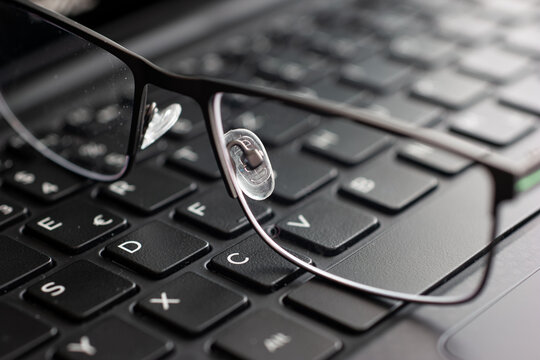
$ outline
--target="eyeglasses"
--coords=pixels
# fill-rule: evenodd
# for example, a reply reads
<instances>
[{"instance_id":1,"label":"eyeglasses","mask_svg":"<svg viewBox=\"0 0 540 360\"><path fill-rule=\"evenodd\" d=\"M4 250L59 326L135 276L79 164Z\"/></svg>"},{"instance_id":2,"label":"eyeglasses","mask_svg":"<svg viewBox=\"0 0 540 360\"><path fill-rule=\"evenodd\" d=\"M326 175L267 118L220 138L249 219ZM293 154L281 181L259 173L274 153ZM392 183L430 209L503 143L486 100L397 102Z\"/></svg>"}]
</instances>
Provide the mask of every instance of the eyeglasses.
<instances>
[{"instance_id":1,"label":"eyeglasses","mask_svg":"<svg viewBox=\"0 0 540 360\"><path fill-rule=\"evenodd\" d=\"M301 94L209 78L177 75L166 71L104 37L70 20L22 1L0 0L0 114L23 139L47 158L77 174L99 181L115 181L128 173L139 151L150 146L184 116L202 115L219 169L229 194L237 199L247 218L262 241L293 264L332 283L372 295L403 301L430 304L458 304L474 298L485 285L492 262L497 229L497 211L501 203L525 192L540 182L540 152L536 148L517 162L491 149L442 132L405 123L386 114ZM459 179L461 185L476 189L465 193L446 186L445 181L395 165L387 158L379 159L384 164L374 169L369 162L354 168L396 142L402 144L419 157L426 154L457 158L471 165ZM359 207L344 203L339 205L322 199L295 207L295 214L287 214L277 205L275 226L270 229L264 225L260 209L274 206L275 201L294 203L304 198L306 190L294 186L295 179L310 178L307 187L313 190L339 176L342 194L378 208L386 217L384 223ZM446 296L429 295L430 291L462 267L482 257L483 273L469 293ZM395 227L392 215L403 211L410 220L421 215L407 208L423 196L426 227ZM301 147L309 152L322 154L331 160L323 166L292 151ZM60 143L43 136L47 131L61 131L70 126L76 129ZM449 203L444 213L431 213L430 193L436 188L437 200ZM165 108L159 109L152 97L154 87L169 93ZM339 217L332 223L327 222L326 211ZM406 241L400 242L401 231L409 232ZM390 240L394 243L389 248L379 245ZM514 117L515 122L527 122L526 118ZM436 236L438 229L444 229L445 236Z\"/></svg>"}]
</instances>

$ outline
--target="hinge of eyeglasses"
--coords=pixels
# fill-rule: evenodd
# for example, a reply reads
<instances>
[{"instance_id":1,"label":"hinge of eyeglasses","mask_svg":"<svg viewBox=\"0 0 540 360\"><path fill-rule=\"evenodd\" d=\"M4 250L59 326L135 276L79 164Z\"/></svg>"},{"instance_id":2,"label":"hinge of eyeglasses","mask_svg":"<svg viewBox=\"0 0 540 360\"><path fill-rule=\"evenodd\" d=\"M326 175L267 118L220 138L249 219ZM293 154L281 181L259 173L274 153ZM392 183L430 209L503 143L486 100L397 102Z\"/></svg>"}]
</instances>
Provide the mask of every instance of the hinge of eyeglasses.
<instances>
[{"instance_id":1,"label":"hinge of eyeglasses","mask_svg":"<svg viewBox=\"0 0 540 360\"><path fill-rule=\"evenodd\" d=\"M171 128L176 123L180 116L182 109L180 104L174 103L170 105L161 111L157 108L157 104L153 102L145 107L143 122L144 123L142 143L140 149L143 150L149 146L157 140Z\"/></svg>"}]
</instances>

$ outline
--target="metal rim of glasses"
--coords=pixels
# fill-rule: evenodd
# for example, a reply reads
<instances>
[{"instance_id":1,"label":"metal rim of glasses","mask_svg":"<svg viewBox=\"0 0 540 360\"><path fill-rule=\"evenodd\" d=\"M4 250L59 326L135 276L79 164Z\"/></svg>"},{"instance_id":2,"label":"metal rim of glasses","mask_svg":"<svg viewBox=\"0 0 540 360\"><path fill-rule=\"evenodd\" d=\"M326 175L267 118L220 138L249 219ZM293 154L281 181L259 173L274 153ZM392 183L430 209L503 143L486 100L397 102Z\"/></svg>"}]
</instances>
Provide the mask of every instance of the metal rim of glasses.
<instances>
[{"instance_id":1,"label":"metal rim of glasses","mask_svg":"<svg viewBox=\"0 0 540 360\"><path fill-rule=\"evenodd\" d=\"M237 198L248 219L261 238L280 255L300 267L316 275L346 287L377 296L414 303L445 305L459 304L470 300L479 294L484 287L490 271L494 253L497 207L503 201L511 198L515 195L514 186L518 179L540 168L540 159L518 163L512 162L489 149L431 129L421 128L400 122L388 116L321 99L311 99L280 90L236 83L230 81L177 75L160 68L138 55L103 36L71 20L23 0L0 0L0 3L11 5L38 16L54 25L79 37L107 51L125 63L133 73L135 82L134 107L127 157L128 162L119 175L105 179L72 166L44 146L34 136L22 136L31 145L49 159L78 174L98 181L113 181L126 174L133 165L143 134L143 119L141 115L146 101L145 87L150 84L191 97L199 103L203 113L213 149L227 189L233 198ZM260 226L251 211L237 182L227 153L220 121L220 101L222 93L236 93L280 101L290 106L315 112L324 115L344 117L370 127L422 142L458 155L484 166L492 176L495 188L492 205L492 239L481 252L486 256L484 271L478 286L473 292L464 296L445 296L417 295L386 290L358 283L332 274L304 262L281 247ZM0 98L0 114L7 118L16 118L6 109L5 102ZM24 131L15 124L14 128L16 132L22 135ZM483 254L477 254L476 259Z\"/></svg>"}]
</instances>

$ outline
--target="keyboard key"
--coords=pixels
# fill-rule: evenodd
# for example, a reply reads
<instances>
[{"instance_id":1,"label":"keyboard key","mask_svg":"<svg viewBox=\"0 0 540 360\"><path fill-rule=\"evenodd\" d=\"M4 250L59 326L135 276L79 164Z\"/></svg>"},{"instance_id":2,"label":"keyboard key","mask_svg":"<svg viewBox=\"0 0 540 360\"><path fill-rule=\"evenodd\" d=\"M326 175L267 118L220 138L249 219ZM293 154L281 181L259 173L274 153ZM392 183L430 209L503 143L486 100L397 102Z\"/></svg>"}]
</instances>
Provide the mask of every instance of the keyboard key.
<instances>
[{"instance_id":1,"label":"keyboard key","mask_svg":"<svg viewBox=\"0 0 540 360\"><path fill-rule=\"evenodd\" d=\"M531 26L527 26L521 27L508 31L505 37L505 42L508 48L513 51L529 56L532 56L537 59L540 59L540 44L538 40L540 37L540 27L535 25Z\"/></svg>"},{"instance_id":2,"label":"keyboard key","mask_svg":"<svg viewBox=\"0 0 540 360\"><path fill-rule=\"evenodd\" d=\"M376 42L372 39L366 37L362 39L339 37L332 36L331 34L321 32L313 35L308 46L311 51L340 60L356 61L360 61L376 53L381 49L381 45Z\"/></svg>"},{"instance_id":3,"label":"keyboard key","mask_svg":"<svg viewBox=\"0 0 540 360\"><path fill-rule=\"evenodd\" d=\"M318 319L323 319L341 328L355 332L364 332L368 330L387 316L393 310L391 305L376 301L339 287L322 281L311 280L289 294L285 299L285 303L297 310L312 316Z\"/></svg>"},{"instance_id":4,"label":"keyboard key","mask_svg":"<svg viewBox=\"0 0 540 360\"><path fill-rule=\"evenodd\" d=\"M376 100L369 107L370 109L381 113L385 115L389 115L399 120L419 126L428 126L433 124L442 118L443 110L440 108L430 104L415 100L400 93Z\"/></svg>"},{"instance_id":5,"label":"keyboard key","mask_svg":"<svg viewBox=\"0 0 540 360\"><path fill-rule=\"evenodd\" d=\"M389 49L391 56L397 59L412 63L423 68L431 68L445 64L454 59L457 51L456 45L450 42L427 35L422 34L414 36L405 36L397 38L390 43Z\"/></svg>"},{"instance_id":6,"label":"keyboard key","mask_svg":"<svg viewBox=\"0 0 540 360\"><path fill-rule=\"evenodd\" d=\"M437 32L442 36L459 42L465 45L472 45L480 43L485 43L494 40L498 34L497 33L497 24L481 17L468 14L452 14L441 17L437 22Z\"/></svg>"},{"instance_id":7,"label":"keyboard key","mask_svg":"<svg viewBox=\"0 0 540 360\"><path fill-rule=\"evenodd\" d=\"M443 70L431 74L427 76L413 85L412 90L414 95L436 103L446 107L459 110L464 108L476 102L485 96L489 88L487 84L479 80L474 79L461 75L449 70Z\"/></svg>"},{"instance_id":8,"label":"keyboard key","mask_svg":"<svg viewBox=\"0 0 540 360\"><path fill-rule=\"evenodd\" d=\"M466 112L457 114L452 117L450 127L452 131L477 139L496 146L505 146L515 142L533 130L537 121L535 117L511 109L507 107L498 105L492 102L484 102L470 109Z\"/></svg>"},{"instance_id":9,"label":"keyboard key","mask_svg":"<svg viewBox=\"0 0 540 360\"><path fill-rule=\"evenodd\" d=\"M0 359L13 359L18 357L53 337L57 334L57 329L47 324L43 321L36 317L28 314L12 306L5 303L0 303L0 332Z\"/></svg>"},{"instance_id":10,"label":"keyboard key","mask_svg":"<svg viewBox=\"0 0 540 360\"><path fill-rule=\"evenodd\" d=\"M224 331L218 335L215 345L218 349L238 358L249 360L262 360L283 359L326 360L342 348L342 343L337 338L310 324L305 324L273 310L264 309L253 313L243 318L230 326Z\"/></svg>"},{"instance_id":11,"label":"keyboard key","mask_svg":"<svg viewBox=\"0 0 540 360\"><path fill-rule=\"evenodd\" d=\"M338 176L338 169L326 165L320 162L299 154L283 152L269 155L273 168L277 175L275 189L273 194L278 200L289 203L296 202L317 190Z\"/></svg>"},{"instance_id":12,"label":"keyboard key","mask_svg":"<svg viewBox=\"0 0 540 360\"><path fill-rule=\"evenodd\" d=\"M291 281L302 273L301 269L282 257L272 249L257 235L253 235L239 243L229 248L222 253L214 257L209 264L210 268L216 271L246 284L251 287L264 292L268 292L276 290Z\"/></svg>"},{"instance_id":13,"label":"keyboard key","mask_svg":"<svg viewBox=\"0 0 540 360\"><path fill-rule=\"evenodd\" d=\"M392 138L381 132L348 120L337 120L335 121L327 121L308 136L304 144L304 148L318 154L347 165L355 165L364 161L378 153L389 146L392 142Z\"/></svg>"},{"instance_id":14,"label":"keyboard key","mask_svg":"<svg viewBox=\"0 0 540 360\"><path fill-rule=\"evenodd\" d=\"M283 237L314 251L329 256L340 253L357 242L378 227L378 221L375 217L365 213L354 207L346 204L324 199L320 199L308 205L282 220L277 225Z\"/></svg>"},{"instance_id":15,"label":"keyboard key","mask_svg":"<svg viewBox=\"0 0 540 360\"><path fill-rule=\"evenodd\" d=\"M399 157L423 166L446 175L454 175L459 173L472 164L472 161L445 151L416 142L410 142L402 146L398 151L398 155Z\"/></svg>"},{"instance_id":16,"label":"keyboard key","mask_svg":"<svg viewBox=\"0 0 540 360\"><path fill-rule=\"evenodd\" d=\"M235 200L229 197L224 187L220 187L191 197L183 201L176 209L176 217L181 221L185 221L196 224L222 237L229 238L237 236L251 228L249 223L243 212L239 203ZM251 204L251 210L258 220L262 222L269 218L272 214L272 209L258 202L255 202Z\"/></svg>"},{"instance_id":17,"label":"keyboard key","mask_svg":"<svg viewBox=\"0 0 540 360\"><path fill-rule=\"evenodd\" d=\"M110 238L123 230L127 225L127 221L117 215L85 201L75 201L63 205L52 210L46 212L35 218L27 224L26 229L30 232L46 240L51 242L66 251L74 253L79 253L104 240Z\"/></svg>"},{"instance_id":18,"label":"keyboard key","mask_svg":"<svg viewBox=\"0 0 540 360\"><path fill-rule=\"evenodd\" d=\"M183 146L175 151L168 159L168 163L196 174L209 179L220 179L221 175L212 150L208 136L201 136L187 143Z\"/></svg>"},{"instance_id":19,"label":"keyboard key","mask_svg":"<svg viewBox=\"0 0 540 360\"><path fill-rule=\"evenodd\" d=\"M26 164L18 164L11 170L4 175L5 184L45 202L54 202L64 198L80 189L89 183L88 181L47 161L40 161Z\"/></svg>"},{"instance_id":20,"label":"keyboard key","mask_svg":"<svg viewBox=\"0 0 540 360\"><path fill-rule=\"evenodd\" d=\"M232 122L235 127L245 128L254 132L259 136L265 145L276 146L283 145L306 133L315 127L319 121L319 117L311 113L289 107L282 106L275 103L265 102L237 116Z\"/></svg>"},{"instance_id":21,"label":"keyboard key","mask_svg":"<svg viewBox=\"0 0 540 360\"><path fill-rule=\"evenodd\" d=\"M89 328L75 336L70 336L61 344L57 353L58 358L65 360L85 360L89 359L98 360L155 360L160 359L167 354L173 349L173 345L171 341L156 337L153 333L133 325L117 317L108 317L96 323Z\"/></svg>"},{"instance_id":22,"label":"keyboard key","mask_svg":"<svg viewBox=\"0 0 540 360\"><path fill-rule=\"evenodd\" d=\"M350 102L355 99L363 95L362 92L355 88L346 84L339 83L335 80L331 78L327 78L309 86L309 88L313 90L317 97L343 103Z\"/></svg>"},{"instance_id":23,"label":"keyboard key","mask_svg":"<svg viewBox=\"0 0 540 360\"><path fill-rule=\"evenodd\" d=\"M209 244L207 242L197 238L183 231L170 226L164 223L156 221L148 224L141 228L123 237L107 246L105 250L105 255L122 264L128 267L153 277L164 277L178 270L182 267L202 256L210 250Z\"/></svg>"},{"instance_id":24,"label":"keyboard key","mask_svg":"<svg viewBox=\"0 0 540 360\"><path fill-rule=\"evenodd\" d=\"M388 93L398 89L404 85L410 80L411 70L408 66L402 64L393 62L381 57L376 56L368 59L358 64L349 64L344 66L341 71L341 80L349 84L363 88L367 88L380 93Z\"/></svg>"},{"instance_id":25,"label":"keyboard key","mask_svg":"<svg viewBox=\"0 0 540 360\"><path fill-rule=\"evenodd\" d=\"M396 213L402 211L423 196L437 187L437 179L401 165L387 161L380 161L360 170L354 178L346 183L342 187L342 191L355 199L368 203L389 213Z\"/></svg>"},{"instance_id":26,"label":"keyboard key","mask_svg":"<svg viewBox=\"0 0 540 360\"><path fill-rule=\"evenodd\" d=\"M526 72L530 61L526 58L497 48L492 47L474 50L461 59L460 64L460 68L463 72L497 83L505 83L518 77Z\"/></svg>"},{"instance_id":27,"label":"keyboard key","mask_svg":"<svg viewBox=\"0 0 540 360\"><path fill-rule=\"evenodd\" d=\"M163 169L146 166L134 168L128 176L109 185L104 190L104 194L108 197L140 212L149 214L162 208L174 201L191 193L196 190L196 185L188 180Z\"/></svg>"},{"instance_id":28,"label":"keyboard key","mask_svg":"<svg viewBox=\"0 0 540 360\"><path fill-rule=\"evenodd\" d=\"M504 88L500 94L500 101L505 104L516 108L530 112L536 115L540 115L540 103L538 100L538 94L540 94L540 76L535 76L533 77L528 77Z\"/></svg>"},{"instance_id":29,"label":"keyboard key","mask_svg":"<svg viewBox=\"0 0 540 360\"><path fill-rule=\"evenodd\" d=\"M10 158L3 156L1 157L0 158L0 173L1 173L8 170L13 166L13 162Z\"/></svg>"},{"instance_id":30,"label":"keyboard key","mask_svg":"<svg viewBox=\"0 0 540 360\"><path fill-rule=\"evenodd\" d=\"M156 292L140 301L137 305L137 309L165 323L192 335L199 334L209 329L225 319L247 307L248 303L247 297L214 282L204 278L194 273L189 272L182 275Z\"/></svg>"},{"instance_id":31,"label":"keyboard key","mask_svg":"<svg viewBox=\"0 0 540 360\"><path fill-rule=\"evenodd\" d=\"M43 271L51 267L53 263L51 258L16 241L4 236L0 236L0 254L2 254L2 261L0 261L0 294L12 288Z\"/></svg>"},{"instance_id":32,"label":"keyboard key","mask_svg":"<svg viewBox=\"0 0 540 360\"><path fill-rule=\"evenodd\" d=\"M15 222L21 218L24 217L27 212L27 209L21 205L13 201L2 196L0 196L0 228L5 227Z\"/></svg>"},{"instance_id":33,"label":"keyboard key","mask_svg":"<svg viewBox=\"0 0 540 360\"><path fill-rule=\"evenodd\" d=\"M88 261L80 260L52 274L29 288L26 294L28 298L43 304L74 320L84 320L116 302L132 294L136 290L136 285L130 281Z\"/></svg>"}]
</instances>

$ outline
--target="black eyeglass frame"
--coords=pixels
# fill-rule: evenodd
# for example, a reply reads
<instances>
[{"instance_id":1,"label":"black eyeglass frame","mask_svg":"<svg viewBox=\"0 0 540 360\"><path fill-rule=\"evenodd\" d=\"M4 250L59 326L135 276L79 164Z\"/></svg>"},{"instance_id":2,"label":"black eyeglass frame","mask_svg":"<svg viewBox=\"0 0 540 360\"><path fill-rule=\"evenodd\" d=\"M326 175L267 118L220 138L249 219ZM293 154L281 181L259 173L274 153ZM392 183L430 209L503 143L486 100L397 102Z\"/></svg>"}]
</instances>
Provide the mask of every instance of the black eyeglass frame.
<instances>
[{"instance_id":1,"label":"black eyeglass frame","mask_svg":"<svg viewBox=\"0 0 540 360\"><path fill-rule=\"evenodd\" d=\"M113 55L126 64L133 73L135 85L134 90L133 115L127 151L128 162L123 172L105 180L113 181L127 174L134 164L136 155L139 150L144 133L144 111L146 104L146 89L149 84L190 97L196 101L202 110L214 153L228 192L234 198L239 200L246 215L256 231L266 243L288 260L316 275L344 286L374 295L402 301L427 304L449 305L462 303L470 300L478 295L484 287L490 270L493 257L492 247L495 243L497 209L500 203L516 196L516 182L540 169L540 156L532 161L514 162L484 147L429 128L421 128L404 123L389 116L322 99L305 97L282 90L262 87L203 77L178 75L162 69L141 56L123 47L109 39L69 19L24 0L0 0L1 3L5 3L38 16L48 22L89 42ZM223 134L220 121L220 98L223 93L234 93L278 101L288 106L313 112L323 116L335 116L349 119L372 128L421 142L463 157L485 167L492 177L494 188L492 207L493 224L491 241L481 254L477 255L471 262L487 252L485 270L480 284L474 292L464 297L413 295L394 292L355 283L343 278L337 279L322 270L311 265L307 266L299 259L287 253L262 229L249 209L246 200L234 178L231 162L225 150L226 146L219 134ZM88 174L72 168L71 170L88 177ZM39 147L31 143L39 151L44 152Z\"/></svg>"}]
</instances>

